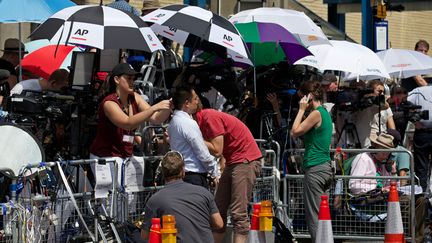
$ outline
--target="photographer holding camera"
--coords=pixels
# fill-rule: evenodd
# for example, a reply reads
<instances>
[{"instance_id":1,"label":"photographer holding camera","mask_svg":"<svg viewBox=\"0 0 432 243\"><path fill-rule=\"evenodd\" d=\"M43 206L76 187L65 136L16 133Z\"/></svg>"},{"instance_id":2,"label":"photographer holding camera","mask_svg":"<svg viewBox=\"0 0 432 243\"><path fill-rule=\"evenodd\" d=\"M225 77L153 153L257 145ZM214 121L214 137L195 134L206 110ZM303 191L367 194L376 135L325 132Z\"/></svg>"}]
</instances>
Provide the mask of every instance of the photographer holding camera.
<instances>
[{"instance_id":1,"label":"photographer holding camera","mask_svg":"<svg viewBox=\"0 0 432 243\"><path fill-rule=\"evenodd\" d=\"M376 80L371 80L368 85L373 91L373 95L378 98L377 103L379 106L379 112L376 112L371 123L371 132L368 137L368 145L370 145L370 141L369 136L374 136L378 133L387 132L387 129L395 129L395 123L393 119L393 113L387 101L387 97L384 96L384 85L382 81Z\"/></svg>"},{"instance_id":2,"label":"photographer holding camera","mask_svg":"<svg viewBox=\"0 0 432 243\"><path fill-rule=\"evenodd\" d=\"M432 112L432 86L423 86L413 89L408 95L407 100L416 106L421 106L422 111L420 116L415 122L415 130L413 142L414 152L414 156L415 172L419 179L424 192L426 192L428 182L428 178L430 173L430 165L431 161L429 159L432 154L432 120L428 113Z\"/></svg>"},{"instance_id":3,"label":"photographer holding camera","mask_svg":"<svg viewBox=\"0 0 432 243\"><path fill-rule=\"evenodd\" d=\"M371 80L367 85L363 82L351 82L350 87L338 92L336 102L335 101L337 112L336 130L338 134L338 146L360 148L366 148L370 146L370 142L369 138L371 134L375 135L379 132L385 132L389 128L395 129L394 128L393 114L384 96L384 84L378 80Z\"/></svg>"}]
</instances>

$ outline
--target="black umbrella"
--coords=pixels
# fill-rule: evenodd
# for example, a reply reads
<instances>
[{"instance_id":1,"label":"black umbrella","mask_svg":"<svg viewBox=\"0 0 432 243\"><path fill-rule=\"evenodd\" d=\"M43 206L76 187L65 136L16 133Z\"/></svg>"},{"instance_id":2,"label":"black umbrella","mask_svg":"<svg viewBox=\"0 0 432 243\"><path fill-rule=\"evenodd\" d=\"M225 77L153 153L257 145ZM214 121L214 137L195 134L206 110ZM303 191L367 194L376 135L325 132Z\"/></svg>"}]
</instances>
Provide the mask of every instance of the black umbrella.
<instances>
[{"instance_id":1,"label":"black umbrella","mask_svg":"<svg viewBox=\"0 0 432 243\"><path fill-rule=\"evenodd\" d=\"M144 21L154 23L151 27L155 33L182 44L187 47L191 47L208 51L213 51L220 54L225 53L229 54L234 60L251 64L250 57L247 47L238 31L233 24L223 17L202 8L194 6L182 5L169 5L158 9L142 17Z\"/></svg>"},{"instance_id":2,"label":"black umbrella","mask_svg":"<svg viewBox=\"0 0 432 243\"><path fill-rule=\"evenodd\" d=\"M140 18L132 14L113 8L103 6L87 5L80 5L66 8L56 13L48 19L31 34L32 39L48 39L52 41L64 43L70 43L94 47L100 49L117 49L122 48L140 50L151 52L158 50L164 50L164 48L150 27Z\"/></svg>"}]
</instances>

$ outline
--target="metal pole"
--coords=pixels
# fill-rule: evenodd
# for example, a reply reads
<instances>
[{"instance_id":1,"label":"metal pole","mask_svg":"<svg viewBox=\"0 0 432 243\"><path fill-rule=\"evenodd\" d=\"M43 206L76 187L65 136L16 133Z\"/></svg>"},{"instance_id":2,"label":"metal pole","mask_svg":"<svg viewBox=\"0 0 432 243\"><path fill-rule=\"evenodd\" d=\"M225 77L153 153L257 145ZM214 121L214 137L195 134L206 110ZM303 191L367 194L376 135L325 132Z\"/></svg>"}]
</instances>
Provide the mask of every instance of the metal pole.
<instances>
[{"instance_id":1,"label":"metal pole","mask_svg":"<svg viewBox=\"0 0 432 243\"><path fill-rule=\"evenodd\" d=\"M362 45L363 45L371 49L373 49L373 33L372 26L373 28L372 17L372 9L371 5L370 0L362 0L361 9L362 7Z\"/></svg>"},{"instance_id":2,"label":"metal pole","mask_svg":"<svg viewBox=\"0 0 432 243\"><path fill-rule=\"evenodd\" d=\"M19 33L18 32L19 40L19 53L18 51L19 57L19 76L18 81L21 82L22 80L22 66L21 64L22 54L23 56L21 46L22 41L21 28L21 23L18 23L19 27L18 29Z\"/></svg>"}]
</instances>

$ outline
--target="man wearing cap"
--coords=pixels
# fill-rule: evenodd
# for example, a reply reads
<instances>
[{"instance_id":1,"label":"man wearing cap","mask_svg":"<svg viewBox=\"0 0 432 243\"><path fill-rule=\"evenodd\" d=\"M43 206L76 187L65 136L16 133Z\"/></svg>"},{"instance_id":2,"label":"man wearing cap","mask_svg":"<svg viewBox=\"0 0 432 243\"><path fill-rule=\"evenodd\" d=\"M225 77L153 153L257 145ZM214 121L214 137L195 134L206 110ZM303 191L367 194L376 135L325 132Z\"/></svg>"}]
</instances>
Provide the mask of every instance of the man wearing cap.
<instances>
[{"instance_id":1,"label":"man wearing cap","mask_svg":"<svg viewBox=\"0 0 432 243\"><path fill-rule=\"evenodd\" d=\"M0 59L0 69L4 69L9 71L10 73L8 80L9 85L11 89L14 87L17 82L18 78L16 77L18 76L15 68L19 65L19 53L21 50L21 59L26 53L24 44L19 41L18 39L10 38L6 40L4 44L3 55Z\"/></svg>"},{"instance_id":2,"label":"man wearing cap","mask_svg":"<svg viewBox=\"0 0 432 243\"><path fill-rule=\"evenodd\" d=\"M140 16L140 14L138 10L129 4L129 0L115 0L115 1L108 4L107 6L110 7L114 8L127 12L129 12L137 16Z\"/></svg>"}]
</instances>

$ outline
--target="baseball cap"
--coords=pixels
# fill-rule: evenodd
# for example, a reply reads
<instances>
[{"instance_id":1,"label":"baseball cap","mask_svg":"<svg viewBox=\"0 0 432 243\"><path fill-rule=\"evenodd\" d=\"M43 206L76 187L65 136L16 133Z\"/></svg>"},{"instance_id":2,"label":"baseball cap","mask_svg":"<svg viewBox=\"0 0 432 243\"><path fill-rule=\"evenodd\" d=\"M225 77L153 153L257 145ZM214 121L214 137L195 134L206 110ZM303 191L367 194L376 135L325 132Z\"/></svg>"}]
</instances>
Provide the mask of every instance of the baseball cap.
<instances>
[{"instance_id":1,"label":"baseball cap","mask_svg":"<svg viewBox=\"0 0 432 243\"><path fill-rule=\"evenodd\" d=\"M113 69L111 73L112 76L120 76L124 74L129 75L136 75L140 73L138 72L136 72L130 64L126 63L119 63L121 64L117 64Z\"/></svg>"}]
</instances>

